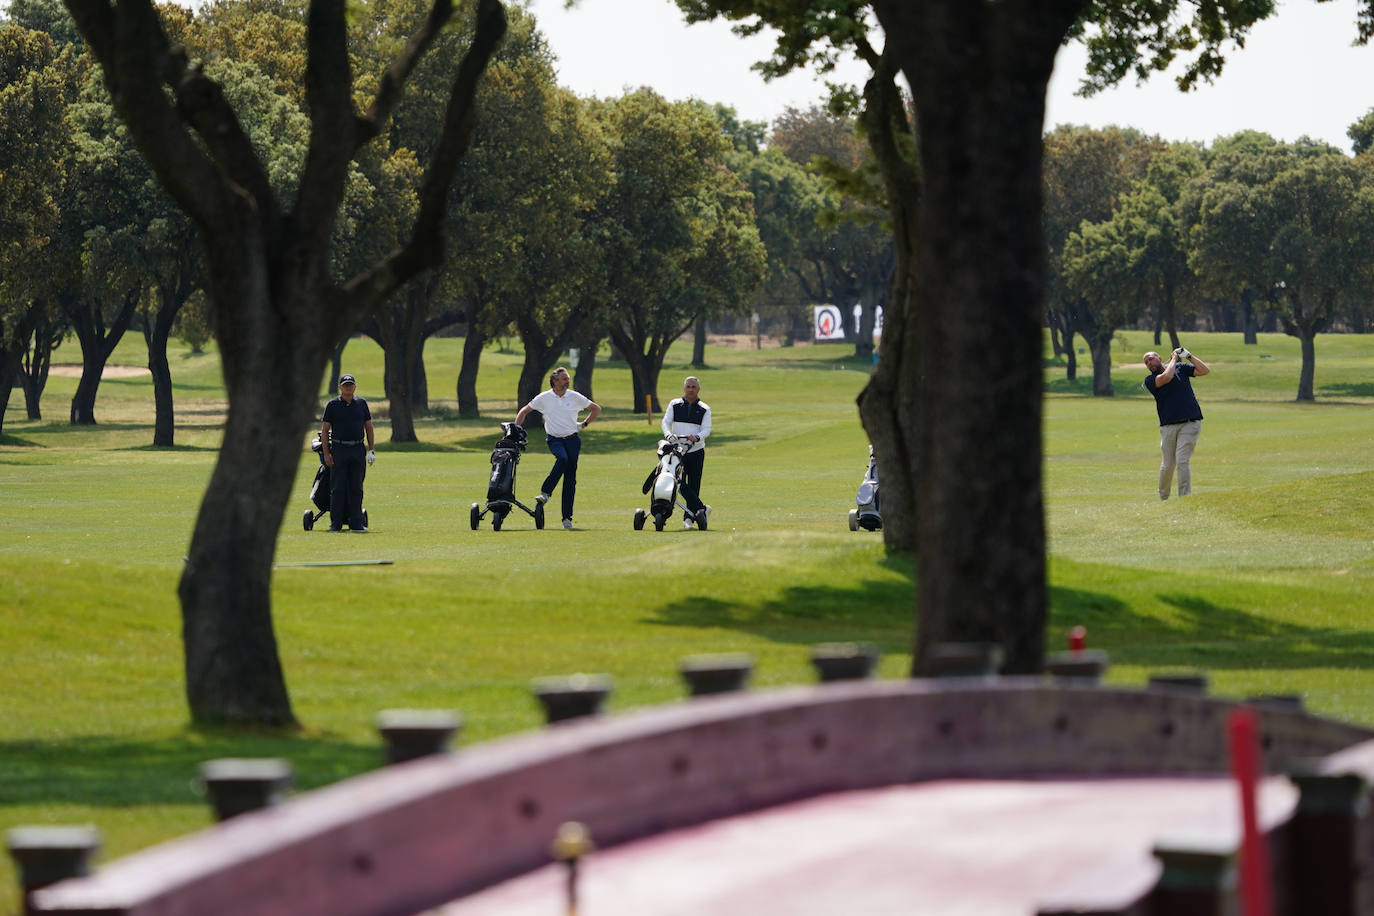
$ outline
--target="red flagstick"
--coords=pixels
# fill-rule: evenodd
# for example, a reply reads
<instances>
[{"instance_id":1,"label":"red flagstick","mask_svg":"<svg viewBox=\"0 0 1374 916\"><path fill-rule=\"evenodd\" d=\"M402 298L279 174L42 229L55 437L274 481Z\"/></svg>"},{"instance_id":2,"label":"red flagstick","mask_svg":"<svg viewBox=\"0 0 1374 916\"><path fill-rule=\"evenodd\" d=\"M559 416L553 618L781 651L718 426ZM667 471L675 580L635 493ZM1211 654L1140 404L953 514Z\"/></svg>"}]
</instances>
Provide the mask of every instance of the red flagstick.
<instances>
[{"instance_id":1,"label":"red flagstick","mask_svg":"<svg viewBox=\"0 0 1374 916\"><path fill-rule=\"evenodd\" d=\"M1241 871L1242 913L1246 916L1272 916L1271 875L1266 841L1259 828L1257 810L1257 787L1262 768L1260 755L1257 713L1249 707L1239 707L1232 712L1229 723L1232 774L1239 788L1243 826L1241 853Z\"/></svg>"}]
</instances>

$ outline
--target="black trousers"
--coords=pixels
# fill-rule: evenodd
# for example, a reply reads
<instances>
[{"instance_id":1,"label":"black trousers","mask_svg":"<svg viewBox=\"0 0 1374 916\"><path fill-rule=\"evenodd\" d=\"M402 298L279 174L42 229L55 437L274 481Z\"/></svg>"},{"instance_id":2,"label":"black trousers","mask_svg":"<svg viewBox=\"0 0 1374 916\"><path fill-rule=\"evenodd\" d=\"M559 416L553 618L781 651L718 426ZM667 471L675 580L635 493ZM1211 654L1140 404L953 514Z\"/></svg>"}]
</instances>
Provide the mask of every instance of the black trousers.
<instances>
[{"instance_id":1,"label":"black trousers","mask_svg":"<svg viewBox=\"0 0 1374 916\"><path fill-rule=\"evenodd\" d=\"M701 449L697 451L688 453L682 460L683 477L680 490L689 510L694 513L700 510L704 505L699 495L704 464L705 450Z\"/></svg>"},{"instance_id":2,"label":"black trousers","mask_svg":"<svg viewBox=\"0 0 1374 916\"><path fill-rule=\"evenodd\" d=\"M330 451L335 463L331 469L330 514L330 525L332 529L341 529L346 523L352 530L363 528L363 486L366 470L366 450L360 446L337 446Z\"/></svg>"}]
</instances>

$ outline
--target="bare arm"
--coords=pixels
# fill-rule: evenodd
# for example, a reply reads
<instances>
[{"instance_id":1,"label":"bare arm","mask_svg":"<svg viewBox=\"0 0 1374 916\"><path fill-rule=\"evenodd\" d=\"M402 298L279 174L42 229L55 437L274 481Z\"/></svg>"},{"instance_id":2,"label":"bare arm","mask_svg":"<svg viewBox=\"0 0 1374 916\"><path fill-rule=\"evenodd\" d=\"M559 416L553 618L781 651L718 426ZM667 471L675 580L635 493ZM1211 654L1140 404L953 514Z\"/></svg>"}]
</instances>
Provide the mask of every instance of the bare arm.
<instances>
[{"instance_id":1,"label":"bare arm","mask_svg":"<svg viewBox=\"0 0 1374 916\"><path fill-rule=\"evenodd\" d=\"M330 432L332 424L328 421L324 421L322 424L321 434L322 458L325 465L332 468L334 463L330 450Z\"/></svg>"},{"instance_id":2,"label":"bare arm","mask_svg":"<svg viewBox=\"0 0 1374 916\"><path fill-rule=\"evenodd\" d=\"M531 404L527 404L518 411L514 421L517 426L524 426L524 421L532 409Z\"/></svg>"},{"instance_id":3,"label":"bare arm","mask_svg":"<svg viewBox=\"0 0 1374 916\"><path fill-rule=\"evenodd\" d=\"M1190 359L1195 369L1195 375L1200 377L1209 374L1211 370L1206 364L1194 355L1192 355Z\"/></svg>"},{"instance_id":4,"label":"bare arm","mask_svg":"<svg viewBox=\"0 0 1374 916\"><path fill-rule=\"evenodd\" d=\"M364 425L367 444L367 447L370 451L374 449L374 428L371 420L367 420Z\"/></svg>"},{"instance_id":5,"label":"bare arm","mask_svg":"<svg viewBox=\"0 0 1374 916\"><path fill-rule=\"evenodd\" d=\"M581 425L585 427L600 414L601 410L600 406L594 402L591 402L588 407L588 415Z\"/></svg>"},{"instance_id":6,"label":"bare arm","mask_svg":"<svg viewBox=\"0 0 1374 916\"><path fill-rule=\"evenodd\" d=\"M1172 381L1175 377L1177 372L1178 360L1177 354L1172 354L1170 359L1163 370L1154 378L1154 386L1158 388Z\"/></svg>"}]
</instances>

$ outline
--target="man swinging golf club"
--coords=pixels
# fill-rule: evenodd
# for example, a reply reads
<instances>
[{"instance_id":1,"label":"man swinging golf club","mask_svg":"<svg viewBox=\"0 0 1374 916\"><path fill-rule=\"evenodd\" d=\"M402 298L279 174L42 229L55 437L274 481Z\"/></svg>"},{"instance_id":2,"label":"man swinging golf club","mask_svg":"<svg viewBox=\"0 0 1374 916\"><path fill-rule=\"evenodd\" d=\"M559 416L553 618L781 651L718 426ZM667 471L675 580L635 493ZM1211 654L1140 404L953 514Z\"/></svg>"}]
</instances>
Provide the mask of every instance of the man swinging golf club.
<instances>
[{"instance_id":1,"label":"man swinging golf club","mask_svg":"<svg viewBox=\"0 0 1374 916\"><path fill-rule=\"evenodd\" d=\"M1151 373L1142 384L1154 396L1160 425L1162 460L1158 481L1158 491L1161 500L1168 500L1174 473L1177 468L1177 492L1180 497L1191 494L1190 458L1198 440L1203 416L1189 379L1206 375L1211 371L1206 364L1183 348L1178 348L1171 355L1170 361L1166 365L1158 353L1151 351L1144 355L1144 363Z\"/></svg>"}]
</instances>

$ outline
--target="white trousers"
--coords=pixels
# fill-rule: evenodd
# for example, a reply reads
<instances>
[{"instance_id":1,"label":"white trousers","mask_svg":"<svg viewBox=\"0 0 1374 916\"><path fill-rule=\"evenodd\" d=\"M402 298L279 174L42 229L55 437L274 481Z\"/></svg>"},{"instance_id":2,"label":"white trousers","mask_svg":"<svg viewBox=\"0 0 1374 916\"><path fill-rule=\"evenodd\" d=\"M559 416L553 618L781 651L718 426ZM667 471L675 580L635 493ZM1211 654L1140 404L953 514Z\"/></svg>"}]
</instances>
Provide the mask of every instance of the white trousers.
<instances>
[{"instance_id":1,"label":"white trousers","mask_svg":"<svg viewBox=\"0 0 1374 916\"><path fill-rule=\"evenodd\" d=\"M1201 420L1194 420L1179 424L1160 426L1162 461L1158 482L1158 491L1161 500L1168 500L1174 473L1177 468L1177 492L1179 496L1189 495L1191 490L1190 459L1200 435Z\"/></svg>"}]
</instances>

